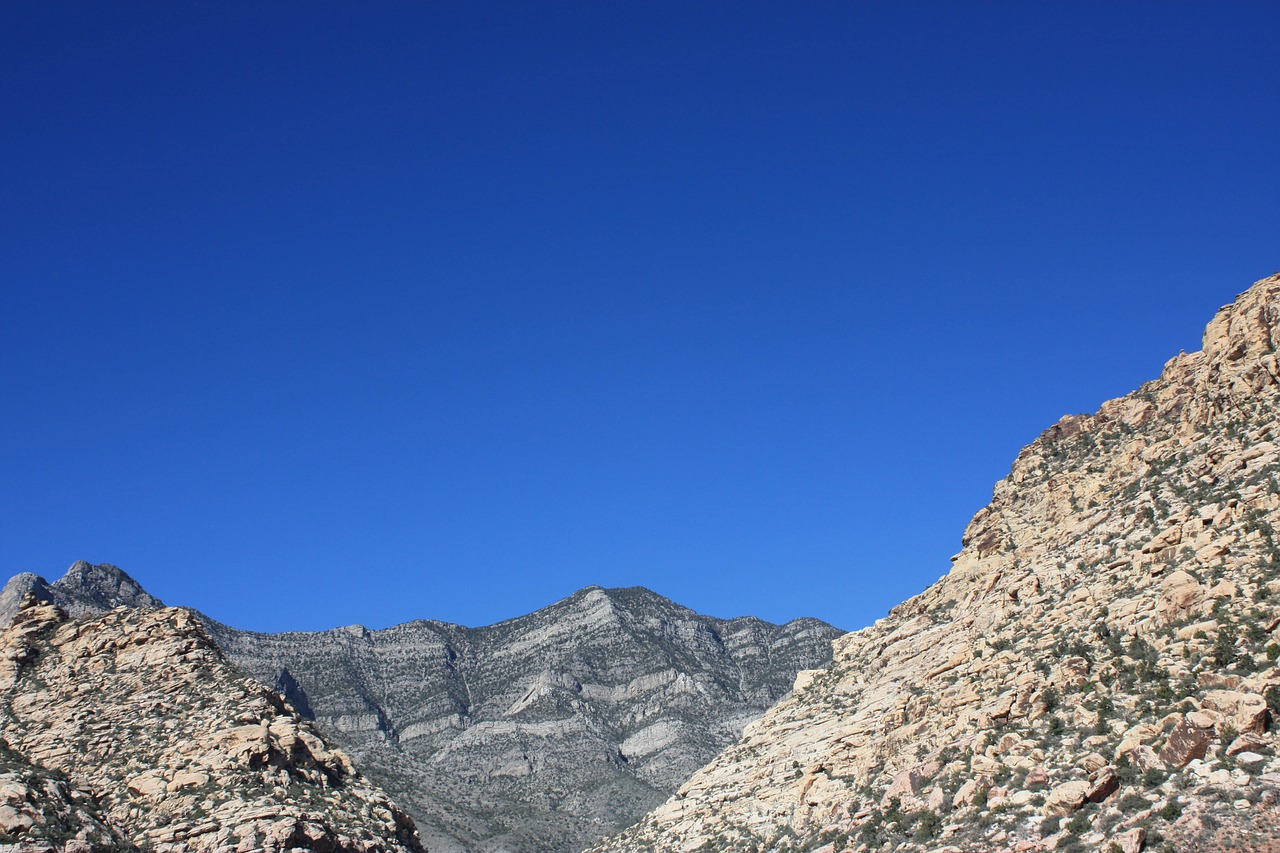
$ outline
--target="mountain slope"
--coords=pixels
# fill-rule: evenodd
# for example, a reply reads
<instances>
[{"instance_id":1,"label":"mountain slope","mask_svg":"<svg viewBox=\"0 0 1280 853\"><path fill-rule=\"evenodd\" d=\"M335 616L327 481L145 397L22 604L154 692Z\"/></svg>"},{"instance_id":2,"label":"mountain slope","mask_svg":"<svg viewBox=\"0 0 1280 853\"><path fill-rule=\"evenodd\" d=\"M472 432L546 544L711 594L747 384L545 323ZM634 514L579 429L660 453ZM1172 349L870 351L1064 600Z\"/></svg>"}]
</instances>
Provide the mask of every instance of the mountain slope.
<instances>
[{"instance_id":1,"label":"mountain slope","mask_svg":"<svg viewBox=\"0 0 1280 853\"><path fill-rule=\"evenodd\" d=\"M1160 378L1090 414L1064 418L1025 449L963 534L963 548L947 576L870 627L839 639L831 668L802 676L796 690L640 824L596 848L600 851L740 851L945 850L958 851L1067 849L1280 850L1280 760L1272 724L1280 705L1280 607L1280 448L1275 434L1280 393L1280 279L1263 279L1216 315L1205 331L1203 351L1171 359Z\"/></svg>"},{"instance_id":2,"label":"mountain slope","mask_svg":"<svg viewBox=\"0 0 1280 853\"><path fill-rule=\"evenodd\" d=\"M752 618L724 620L701 616L647 590L590 588L532 614L478 629L422 620L375 632L356 626L317 633L255 634L212 623L209 630L232 659L264 682L276 684L296 706L307 705L322 728L332 733L374 777L406 803L433 850L572 850L633 820L667 797L681 781L740 735L741 728L785 695L798 671L829 661L831 640L841 632L817 620L799 619L780 627Z\"/></svg>"},{"instance_id":3,"label":"mountain slope","mask_svg":"<svg viewBox=\"0 0 1280 853\"><path fill-rule=\"evenodd\" d=\"M423 851L410 819L273 693L230 666L190 612L181 609L121 610L72 621L58 607L28 598L0 637L0 775L0 840L30 845L24 849L110 850L139 848L158 851L269 851L291 849L369 853Z\"/></svg>"}]
</instances>

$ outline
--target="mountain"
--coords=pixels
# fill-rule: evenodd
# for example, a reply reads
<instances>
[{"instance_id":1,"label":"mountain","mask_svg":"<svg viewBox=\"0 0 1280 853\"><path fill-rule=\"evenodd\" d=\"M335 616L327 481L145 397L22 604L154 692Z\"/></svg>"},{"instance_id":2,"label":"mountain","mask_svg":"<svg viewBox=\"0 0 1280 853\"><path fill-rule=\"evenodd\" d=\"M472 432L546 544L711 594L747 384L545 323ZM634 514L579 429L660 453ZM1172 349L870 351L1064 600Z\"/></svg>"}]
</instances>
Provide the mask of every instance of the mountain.
<instances>
[{"instance_id":1,"label":"mountain","mask_svg":"<svg viewBox=\"0 0 1280 853\"><path fill-rule=\"evenodd\" d=\"M1280 761L1274 724L1280 709L1280 541L1280 421L1280 274L1260 281L1215 315L1204 333L1203 350L1170 359L1159 378L1087 415L1066 416L1024 449L964 532L961 550L945 577L871 626L837 640L833 665L801 676L796 689L640 823L594 849L598 851L842 851L1227 850L1280 851Z\"/></svg>"},{"instance_id":2,"label":"mountain","mask_svg":"<svg viewBox=\"0 0 1280 853\"><path fill-rule=\"evenodd\" d=\"M319 633L253 634L210 622L209 631L231 658L263 682L274 684L296 707L309 707L319 726L350 750L363 768L407 805L433 851L572 851L633 821L666 798L691 773L739 736L743 727L788 693L798 671L827 663L837 630L813 618L776 626L751 617L726 620L699 615L648 590L589 588L533 614L477 629L424 620L377 631L354 626Z\"/></svg>"},{"instance_id":3,"label":"mountain","mask_svg":"<svg viewBox=\"0 0 1280 853\"><path fill-rule=\"evenodd\" d=\"M9 624L26 596L33 596L37 601L55 604L72 617L105 611L121 606L146 609L163 607L163 602L148 593L132 578L116 566L108 564L93 565L84 561L77 561L69 568L64 576L51 585L38 575L27 572L21 573L10 579L0 591L0 625Z\"/></svg>"},{"instance_id":4,"label":"mountain","mask_svg":"<svg viewBox=\"0 0 1280 853\"><path fill-rule=\"evenodd\" d=\"M354 625L322 632L252 633L199 616L206 631L230 660L280 695L353 756L357 764L411 813L432 853L456 851L573 851L630 823L658 805L692 773L740 736L743 728L789 692L798 672L828 663L837 629L815 619L798 619L781 626L750 617L725 620L700 615L644 588L610 589L590 587L533 614L476 629L434 621L416 621L377 631ZM23 593L80 612L162 606L116 566L75 563L64 577L51 584L33 574L16 575L0 594L0 606Z\"/></svg>"},{"instance_id":5,"label":"mountain","mask_svg":"<svg viewBox=\"0 0 1280 853\"><path fill-rule=\"evenodd\" d=\"M275 694L228 663L190 611L178 609L121 609L72 621L60 607L27 596L0 635L0 842L24 851L61 850L70 853L138 849L159 851L273 851L291 849L352 853L424 853L410 819Z\"/></svg>"}]
</instances>

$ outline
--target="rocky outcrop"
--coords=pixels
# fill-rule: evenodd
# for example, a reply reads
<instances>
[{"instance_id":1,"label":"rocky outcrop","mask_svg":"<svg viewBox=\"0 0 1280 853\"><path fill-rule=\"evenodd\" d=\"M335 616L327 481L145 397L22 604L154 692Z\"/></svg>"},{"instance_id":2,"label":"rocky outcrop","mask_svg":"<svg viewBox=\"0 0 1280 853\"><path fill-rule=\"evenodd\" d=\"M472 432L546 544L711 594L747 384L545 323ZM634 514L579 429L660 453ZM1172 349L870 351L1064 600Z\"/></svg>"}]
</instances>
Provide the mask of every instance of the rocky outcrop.
<instances>
[{"instance_id":1,"label":"rocky outcrop","mask_svg":"<svg viewBox=\"0 0 1280 853\"><path fill-rule=\"evenodd\" d=\"M779 627L753 618L725 620L699 615L647 590L591 587L536 613L477 629L424 620L377 631L354 626L316 633L253 634L210 622L209 630L232 660L312 713L318 726L349 750L359 765L410 809L432 851L572 851L636 819L667 798L691 773L740 736L743 727L786 694L799 671L826 664L839 631L817 620L800 619Z\"/></svg>"},{"instance_id":2,"label":"rocky outcrop","mask_svg":"<svg viewBox=\"0 0 1280 853\"><path fill-rule=\"evenodd\" d=\"M1025 449L962 536L963 547L946 577L872 626L839 639L832 667L798 681L798 689L640 823L595 849L602 851L971 851L1071 849L1168 850L1219 849L1280 850L1280 768L1273 716L1280 711L1280 540L1280 435L1275 434L1280 406L1280 274L1259 282L1212 318L1202 351L1172 358L1159 378L1087 415L1065 417Z\"/></svg>"},{"instance_id":3,"label":"rocky outcrop","mask_svg":"<svg viewBox=\"0 0 1280 853\"><path fill-rule=\"evenodd\" d=\"M118 610L75 621L58 607L29 597L0 636L0 739L0 840L26 845L22 849L200 851L309 849L315 851L422 851L412 821L274 693L229 665L190 611L178 609Z\"/></svg>"}]
</instances>

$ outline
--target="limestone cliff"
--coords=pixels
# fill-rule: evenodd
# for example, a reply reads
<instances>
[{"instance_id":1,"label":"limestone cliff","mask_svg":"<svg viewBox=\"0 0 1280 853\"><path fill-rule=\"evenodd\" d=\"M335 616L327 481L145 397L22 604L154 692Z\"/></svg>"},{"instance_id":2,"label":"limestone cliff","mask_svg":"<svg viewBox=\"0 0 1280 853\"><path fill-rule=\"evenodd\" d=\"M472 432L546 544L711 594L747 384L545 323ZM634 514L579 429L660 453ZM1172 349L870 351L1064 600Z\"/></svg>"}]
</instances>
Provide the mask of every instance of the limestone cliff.
<instances>
[{"instance_id":1,"label":"limestone cliff","mask_svg":"<svg viewBox=\"0 0 1280 853\"><path fill-rule=\"evenodd\" d=\"M410 809L432 851L573 851L631 822L667 798L696 769L740 736L742 729L788 692L797 672L830 661L830 643L841 632L815 619L799 619L780 627L751 617L726 620L701 616L648 590L591 587L537 612L480 629L423 620L376 631L354 626L316 633L253 634L210 622L210 631L231 659L314 714L317 724L350 751L360 766Z\"/></svg>"},{"instance_id":2,"label":"limestone cliff","mask_svg":"<svg viewBox=\"0 0 1280 853\"><path fill-rule=\"evenodd\" d=\"M1280 765L1272 717L1280 710L1280 541L1280 450L1276 409L1280 401L1280 278L1279 274L1259 282L1216 315L1205 330L1203 351L1172 358L1159 378L1087 415L1064 417L1025 449L963 534L963 548L947 576L872 626L839 639L831 668L802 674L794 692L641 823L596 849L601 851L1000 850L1280 850Z\"/></svg>"},{"instance_id":3,"label":"limestone cliff","mask_svg":"<svg viewBox=\"0 0 1280 853\"><path fill-rule=\"evenodd\" d=\"M363 853L422 851L411 820L274 694L227 663L191 612L179 609L119 610L73 621L57 606L28 597L0 636L0 839L26 850L67 850L244 851L306 850Z\"/></svg>"}]
</instances>

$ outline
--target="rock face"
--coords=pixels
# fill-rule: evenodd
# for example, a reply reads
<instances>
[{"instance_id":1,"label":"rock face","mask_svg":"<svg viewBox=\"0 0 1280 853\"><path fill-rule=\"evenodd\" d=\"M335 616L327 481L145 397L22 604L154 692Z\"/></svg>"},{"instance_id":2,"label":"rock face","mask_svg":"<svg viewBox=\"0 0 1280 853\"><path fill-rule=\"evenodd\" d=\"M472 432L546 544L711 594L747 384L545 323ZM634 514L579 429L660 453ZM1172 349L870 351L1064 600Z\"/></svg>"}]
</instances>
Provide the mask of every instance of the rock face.
<instances>
[{"instance_id":1,"label":"rock face","mask_svg":"<svg viewBox=\"0 0 1280 853\"><path fill-rule=\"evenodd\" d=\"M79 620L31 596L0 635L0 807L0 843L19 843L23 850L62 850L247 851L424 851L410 819L275 694L229 665L191 612L179 609L119 610Z\"/></svg>"},{"instance_id":2,"label":"rock face","mask_svg":"<svg viewBox=\"0 0 1280 853\"><path fill-rule=\"evenodd\" d=\"M1280 383L1280 281L1280 274L1259 282L1212 318L1202 351L1173 358L1158 379L1090 414L1063 418L1024 450L962 536L963 548L947 576L870 627L839 639L831 668L803 679L800 687L640 823L596 848L601 851L1004 850L1077 849L1280 850L1280 770L1273 716L1280 710L1280 532Z\"/></svg>"},{"instance_id":3,"label":"rock face","mask_svg":"<svg viewBox=\"0 0 1280 853\"><path fill-rule=\"evenodd\" d=\"M310 708L319 727L348 749L361 767L406 805L432 851L572 851L637 819L672 793L691 773L740 736L742 728L785 695L800 670L825 665L838 630L817 620L799 619L780 627L752 618L722 620L699 615L645 589L602 589L594 586L528 616L477 629L424 620L377 631L355 626L317 633L254 634L211 623L208 628L229 657L264 683L276 685L296 707Z\"/></svg>"}]
</instances>

